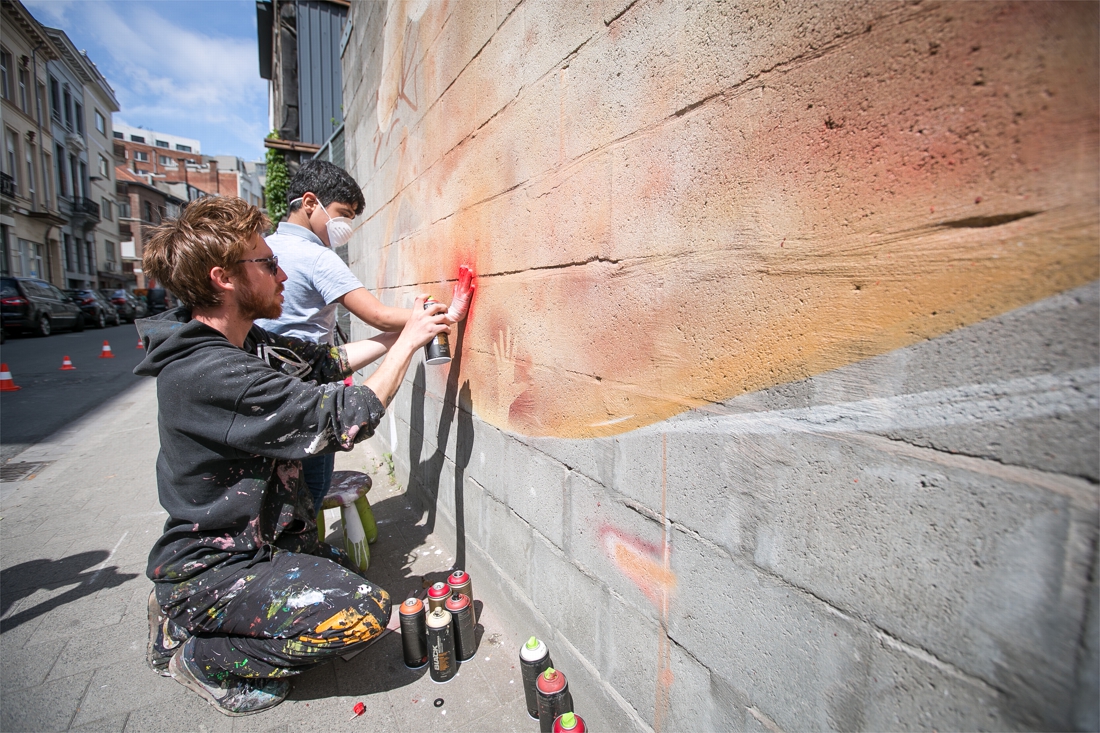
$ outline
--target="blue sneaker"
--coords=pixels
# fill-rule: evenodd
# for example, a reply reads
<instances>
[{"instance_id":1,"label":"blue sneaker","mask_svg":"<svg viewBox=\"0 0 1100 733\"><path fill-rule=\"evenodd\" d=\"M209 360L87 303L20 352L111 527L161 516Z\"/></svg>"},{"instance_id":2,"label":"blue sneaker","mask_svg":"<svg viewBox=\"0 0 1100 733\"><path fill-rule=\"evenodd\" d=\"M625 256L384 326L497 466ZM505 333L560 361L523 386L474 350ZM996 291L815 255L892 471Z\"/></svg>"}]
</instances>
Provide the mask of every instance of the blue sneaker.
<instances>
[{"instance_id":1,"label":"blue sneaker","mask_svg":"<svg viewBox=\"0 0 1100 733\"><path fill-rule=\"evenodd\" d=\"M247 679L228 674L223 681L214 680L206 676L193 660L195 640L192 636L171 657L168 667L170 676L205 699L220 712L229 716L242 716L258 713L277 705L285 699L290 689L290 682L286 679Z\"/></svg>"}]
</instances>

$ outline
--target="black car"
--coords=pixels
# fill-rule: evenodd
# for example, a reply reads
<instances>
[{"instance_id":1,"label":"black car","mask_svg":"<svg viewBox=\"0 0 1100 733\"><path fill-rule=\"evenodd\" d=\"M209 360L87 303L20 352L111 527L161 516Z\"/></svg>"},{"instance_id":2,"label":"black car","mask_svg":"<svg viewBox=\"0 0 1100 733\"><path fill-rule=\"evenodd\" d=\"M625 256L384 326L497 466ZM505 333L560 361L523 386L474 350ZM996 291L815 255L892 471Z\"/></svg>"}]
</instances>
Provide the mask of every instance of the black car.
<instances>
[{"instance_id":1,"label":"black car","mask_svg":"<svg viewBox=\"0 0 1100 733\"><path fill-rule=\"evenodd\" d=\"M123 321L132 323L138 318L146 316L146 307L144 302L136 296L123 289L100 291L114 306Z\"/></svg>"},{"instance_id":2,"label":"black car","mask_svg":"<svg viewBox=\"0 0 1100 733\"><path fill-rule=\"evenodd\" d=\"M169 296L166 290L159 288L154 288L147 291L146 295L149 315L154 315L166 311L171 307L168 301Z\"/></svg>"},{"instance_id":3,"label":"black car","mask_svg":"<svg viewBox=\"0 0 1100 733\"><path fill-rule=\"evenodd\" d=\"M111 302L102 296L98 291L91 289L73 289L65 291L84 312L85 322L101 329L109 323L117 326L121 322L119 313Z\"/></svg>"},{"instance_id":4,"label":"black car","mask_svg":"<svg viewBox=\"0 0 1100 733\"><path fill-rule=\"evenodd\" d=\"M30 332L40 336L48 336L57 328L68 328L81 332L84 328L84 312L74 303L72 298L47 282L34 278L1 277L0 282L0 319L6 333Z\"/></svg>"}]
</instances>

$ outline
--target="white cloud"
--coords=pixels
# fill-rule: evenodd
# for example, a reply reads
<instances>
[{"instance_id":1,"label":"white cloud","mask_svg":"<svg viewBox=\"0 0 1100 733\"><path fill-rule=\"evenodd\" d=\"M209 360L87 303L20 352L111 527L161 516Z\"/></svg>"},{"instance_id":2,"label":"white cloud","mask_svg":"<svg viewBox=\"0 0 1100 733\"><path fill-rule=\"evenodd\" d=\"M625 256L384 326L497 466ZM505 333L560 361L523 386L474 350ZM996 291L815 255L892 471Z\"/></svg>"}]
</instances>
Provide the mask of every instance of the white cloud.
<instances>
[{"instance_id":1,"label":"white cloud","mask_svg":"<svg viewBox=\"0 0 1100 733\"><path fill-rule=\"evenodd\" d=\"M202 32L173 23L157 12L157 3L51 0L28 0L27 4L36 16L65 30L79 47L78 35L98 44L88 51L115 89L121 106L120 117L143 127L200 139L206 153L234 153L247 157L259 156L267 125L266 82L259 78L254 24L241 29L243 36ZM202 22L203 3L193 3L196 26ZM75 34L69 28L80 28L80 34Z\"/></svg>"}]
</instances>

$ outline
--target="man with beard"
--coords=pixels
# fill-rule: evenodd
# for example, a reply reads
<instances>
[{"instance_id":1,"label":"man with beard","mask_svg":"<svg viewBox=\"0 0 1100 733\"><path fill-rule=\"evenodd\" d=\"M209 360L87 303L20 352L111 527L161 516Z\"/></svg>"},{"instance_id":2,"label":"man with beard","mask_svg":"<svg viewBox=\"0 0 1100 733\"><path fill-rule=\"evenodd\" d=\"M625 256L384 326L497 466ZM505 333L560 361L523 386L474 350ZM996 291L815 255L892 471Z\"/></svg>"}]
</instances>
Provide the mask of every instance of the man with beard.
<instances>
[{"instance_id":1,"label":"man with beard","mask_svg":"<svg viewBox=\"0 0 1100 733\"><path fill-rule=\"evenodd\" d=\"M424 307L425 295L418 298L406 325L394 339L358 341L338 347L272 335L253 325L253 319L280 315L284 274L260 234L269 225L262 213L239 198L211 197L192 202L178 218L159 227L144 248L144 272L175 294L183 306L137 323L147 354L134 373L157 378L160 445L157 467L159 498L169 517L150 554L147 573L155 585L149 600L149 662L156 670L183 683L227 715L248 715L278 704L288 693L290 676L370 641L386 628L391 609L389 594L358 574L345 553L318 541L315 514L301 478L301 458L347 449L371 435L400 384L414 353L438 333L449 331L441 304ZM388 351L386 358L362 386L345 387L339 380Z\"/></svg>"}]
</instances>

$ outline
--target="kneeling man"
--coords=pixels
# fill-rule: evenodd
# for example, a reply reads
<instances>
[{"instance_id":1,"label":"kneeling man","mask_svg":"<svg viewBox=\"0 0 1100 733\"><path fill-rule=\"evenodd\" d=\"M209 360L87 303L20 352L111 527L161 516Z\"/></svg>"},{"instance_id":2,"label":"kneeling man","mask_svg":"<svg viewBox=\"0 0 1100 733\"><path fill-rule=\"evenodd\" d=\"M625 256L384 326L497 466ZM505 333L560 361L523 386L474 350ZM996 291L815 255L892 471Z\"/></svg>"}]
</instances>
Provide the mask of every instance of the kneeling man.
<instances>
[{"instance_id":1,"label":"kneeling man","mask_svg":"<svg viewBox=\"0 0 1100 733\"><path fill-rule=\"evenodd\" d=\"M156 586L149 602L150 631L149 662L156 670L178 680L230 716L254 713L280 703L289 690L289 677L374 639L387 626L391 609L389 594L359 574L343 552L319 541L311 499L302 479L301 458L348 449L373 433L400 384L415 352L441 331L446 333L445 306L418 299L401 334L334 347L270 334L253 325L253 319L280 316L284 274L261 235L269 223L262 213L239 198L211 197L192 202L178 218L159 227L144 249L144 273L174 294L183 306L138 322L147 355L134 373L157 377L160 447L156 470L160 502L169 514L163 534L151 550L147 573ZM388 351L387 357L362 386L344 386L340 380Z\"/></svg>"}]
</instances>

